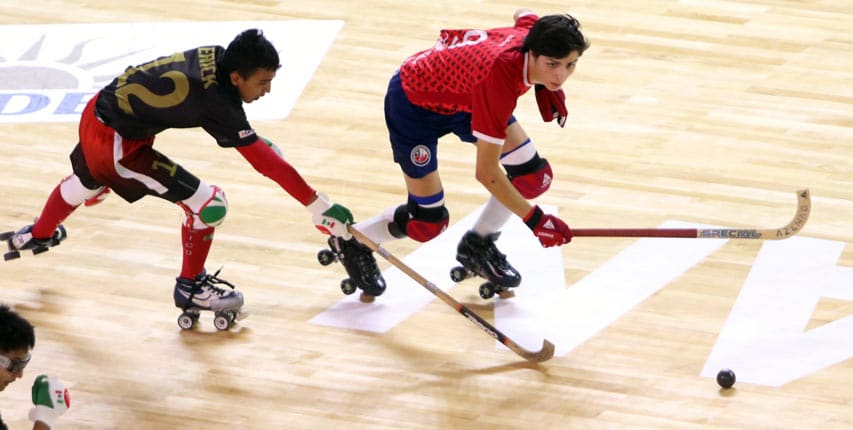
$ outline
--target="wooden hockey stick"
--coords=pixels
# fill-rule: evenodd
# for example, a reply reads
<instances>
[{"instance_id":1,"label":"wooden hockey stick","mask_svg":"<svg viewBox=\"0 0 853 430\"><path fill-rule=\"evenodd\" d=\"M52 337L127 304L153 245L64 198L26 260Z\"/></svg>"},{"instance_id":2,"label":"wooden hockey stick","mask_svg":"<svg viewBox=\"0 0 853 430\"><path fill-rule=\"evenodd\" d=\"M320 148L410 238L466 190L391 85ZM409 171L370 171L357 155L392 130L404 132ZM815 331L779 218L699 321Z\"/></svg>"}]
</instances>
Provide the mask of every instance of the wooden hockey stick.
<instances>
[{"instance_id":1,"label":"wooden hockey stick","mask_svg":"<svg viewBox=\"0 0 853 430\"><path fill-rule=\"evenodd\" d=\"M572 229L573 237L652 237L675 238L702 238L725 239L752 239L779 240L788 238L799 232L806 223L809 217L811 208L810 194L808 189L797 190L798 208L792 220L785 226L774 229L762 229L750 228L740 229L662 228L655 229L643 228L611 228L607 229L591 228L582 228Z\"/></svg>"},{"instance_id":2,"label":"wooden hockey stick","mask_svg":"<svg viewBox=\"0 0 853 430\"><path fill-rule=\"evenodd\" d=\"M458 312L494 338L525 359L534 362L543 362L553 357L555 348L549 340L543 340L542 348L538 351L529 351L516 343L478 315L427 280L378 244L368 238L352 226L348 226L348 231L360 242L364 244L395 266Z\"/></svg>"}]
</instances>

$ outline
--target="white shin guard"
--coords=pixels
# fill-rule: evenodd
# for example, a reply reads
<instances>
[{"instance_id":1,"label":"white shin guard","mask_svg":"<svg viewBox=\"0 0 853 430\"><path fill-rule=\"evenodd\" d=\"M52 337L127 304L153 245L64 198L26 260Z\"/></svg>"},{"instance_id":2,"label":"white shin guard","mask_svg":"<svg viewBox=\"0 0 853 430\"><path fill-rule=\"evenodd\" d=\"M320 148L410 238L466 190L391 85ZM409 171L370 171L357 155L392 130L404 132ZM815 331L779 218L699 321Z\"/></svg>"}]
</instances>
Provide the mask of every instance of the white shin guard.
<instances>
[{"instance_id":1,"label":"white shin guard","mask_svg":"<svg viewBox=\"0 0 853 430\"><path fill-rule=\"evenodd\" d=\"M93 197L99 193L105 187L100 187L93 190L86 188L76 174L73 174L63 179L60 185L60 193L64 201L72 206L78 206L84 203L88 199Z\"/></svg>"}]
</instances>

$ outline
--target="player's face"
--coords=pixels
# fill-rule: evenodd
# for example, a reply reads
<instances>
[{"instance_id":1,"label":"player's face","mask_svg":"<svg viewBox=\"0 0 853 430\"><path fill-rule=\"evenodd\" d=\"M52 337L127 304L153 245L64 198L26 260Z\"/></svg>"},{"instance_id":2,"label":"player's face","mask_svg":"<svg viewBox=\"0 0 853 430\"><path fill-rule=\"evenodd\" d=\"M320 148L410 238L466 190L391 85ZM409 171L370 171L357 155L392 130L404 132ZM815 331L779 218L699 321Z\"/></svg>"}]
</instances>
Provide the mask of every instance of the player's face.
<instances>
[{"instance_id":1,"label":"player's face","mask_svg":"<svg viewBox=\"0 0 853 430\"><path fill-rule=\"evenodd\" d=\"M542 55L538 55L530 54L532 61L529 62L529 75L528 77L531 82L545 85L548 90L555 91L561 88L562 84L571 76L575 69L579 56L578 51L573 51L564 58L555 58Z\"/></svg>"},{"instance_id":2,"label":"player's face","mask_svg":"<svg viewBox=\"0 0 853 430\"><path fill-rule=\"evenodd\" d=\"M235 71L230 74L232 84L237 88L243 102L250 103L262 97L271 91L271 83L276 74L276 70L271 70L260 68L254 71L248 78L244 78Z\"/></svg>"},{"instance_id":3,"label":"player's face","mask_svg":"<svg viewBox=\"0 0 853 430\"><path fill-rule=\"evenodd\" d=\"M0 365L0 391L3 391L10 383L23 376L23 368L14 372L10 372L6 367ZM9 359L15 361L22 361L27 359L28 354L28 350L23 349L6 352L0 353L0 354Z\"/></svg>"}]
</instances>

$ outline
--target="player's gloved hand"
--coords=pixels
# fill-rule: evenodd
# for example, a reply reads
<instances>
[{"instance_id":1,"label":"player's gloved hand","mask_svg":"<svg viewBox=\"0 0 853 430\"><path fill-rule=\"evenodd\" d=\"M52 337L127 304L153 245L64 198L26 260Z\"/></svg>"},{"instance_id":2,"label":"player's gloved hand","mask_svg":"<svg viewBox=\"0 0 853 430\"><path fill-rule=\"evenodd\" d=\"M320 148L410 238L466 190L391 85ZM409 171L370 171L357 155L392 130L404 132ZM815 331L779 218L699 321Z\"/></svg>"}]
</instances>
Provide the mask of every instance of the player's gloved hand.
<instances>
[{"instance_id":1,"label":"player's gloved hand","mask_svg":"<svg viewBox=\"0 0 853 430\"><path fill-rule=\"evenodd\" d=\"M43 423L49 427L53 427L54 421L70 407L70 395L68 390L58 378L39 375L35 380L32 387L32 401L34 406L29 412L29 419L34 422L39 421Z\"/></svg>"},{"instance_id":2,"label":"player's gloved hand","mask_svg":"<svg viewBox=\"0 0 853 430\"><path fill-rule=\"evenodd\" d=\"M312 215L312 219L317 229L324 233L343 238L348 241L352 236L347 229L348 225L352 224L353 220L351 212L344 206L337 204L332 204L329 200L327 196L321 193L317 193L315 201L306 206Z\"/></svg>"},{"instance_id":3,"label":"player's gloved hand","mask_svg":"<svg viewBox=\"0 0 853 430\"><path fill-rule=\"evenodd\" d=\"M535 95L539 110L542 117L545 122L550 122L556 118L560 127L564 127L568 115L565 103L565 95L562 89L555 91L551 91L541 84L535 85Z\"/></svg>"},{"instance_id":4,"label":"player's gloved hand","mask_svg":"<svg viewBox=\"0 0 853 430\"><path fill-rule=\"evenodd\" d=\"M524 217L525 224L532 230L534 235L538 238L543 247L549 247L566 244L570 242L573 236L572 231L565 222L553 215L545 214L538 206L534 206L532 210Z\"/></svg>"}]
</instances>

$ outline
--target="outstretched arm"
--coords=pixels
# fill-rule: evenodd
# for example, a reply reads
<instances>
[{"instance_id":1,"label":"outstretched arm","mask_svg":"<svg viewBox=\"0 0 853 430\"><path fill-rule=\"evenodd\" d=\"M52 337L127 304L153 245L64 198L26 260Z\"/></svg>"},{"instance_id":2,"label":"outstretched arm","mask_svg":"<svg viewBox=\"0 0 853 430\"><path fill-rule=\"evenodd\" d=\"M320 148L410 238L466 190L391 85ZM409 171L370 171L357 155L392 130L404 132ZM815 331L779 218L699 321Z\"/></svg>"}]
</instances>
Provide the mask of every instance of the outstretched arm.
<instances>
[{"instance_id":1,"label":"outstretched arm","mask_svg":"<svg viewBox=\"0 0 853 430\"><path fill-rule=\"evenodd\" d=\"M334 204L324 195L313 189L296 170L296 169L281 157L280 152L274 151L274 145L260 138L252 144L237 148L243 157L260 173L270 178L277 183L287 192L306 207L312 215L312 219L316 228L325 233L349 239L350 234L345 227L354 221L348 209L338 204Z\"/></svg>"},{"instance_id":2,"label":"outstretched arm","mask_svg":"<svg viewBox=\"0 0 853 430\"><path fill-rule=\"evenodd\" d=\"M316 198L316 191L311 187L307 183L292 165L276 154L274 150L260 139L249 145L236 148L247 161L260 173L274 181L299 202L306 206Z\"/></svg>"}]
</instances>

